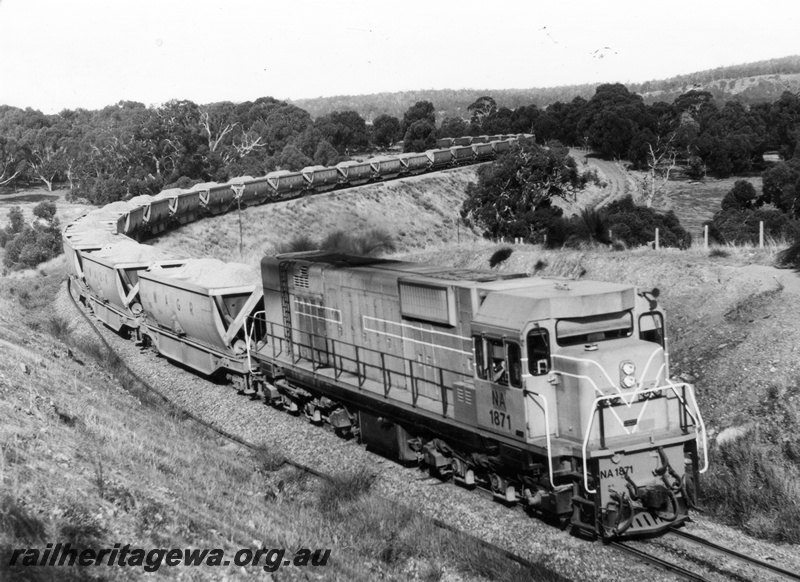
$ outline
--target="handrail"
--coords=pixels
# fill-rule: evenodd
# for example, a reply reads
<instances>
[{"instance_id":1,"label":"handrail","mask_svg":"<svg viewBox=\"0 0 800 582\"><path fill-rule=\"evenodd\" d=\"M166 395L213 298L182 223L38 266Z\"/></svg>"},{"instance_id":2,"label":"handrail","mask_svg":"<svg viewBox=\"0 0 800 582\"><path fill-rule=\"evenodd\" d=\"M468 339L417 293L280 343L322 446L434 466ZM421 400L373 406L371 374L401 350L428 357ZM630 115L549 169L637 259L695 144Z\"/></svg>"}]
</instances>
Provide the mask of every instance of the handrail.
<instances>
[{"instance_id":1,"label":"handrail","mask_svg":"<svg viewBox=\"0 0 800 582\"><path fill-rule=\"evenodd\" d=\"M255 325L255 318L260 314L265 314L265 310L261 310L253 313L247 318L252 320L249 333L248 333L247 329L247 325L245 321L245 341L247 353L248 370L253 371L251 357L251 339Z\"/></svg>"},{"instance_id":2,"label":"handrail","mask_svg":"<svg viewBox=\"0 0 800 582\"><path fill-rule=\"evenodd\" d=\"M703 452L705 466L701 473L704 473L708 467L707 438L705 425L700 414L694 394L694 389L692 385L687 383L683 383L675 384L668 380L668 385L656 387L646 390L638 392L637 394L645 394L653 392L658 392L668 388L672 390L695 422L695 432L697 433L698 423L702 434ZM619 397L614 395L597 397L594 401L592 411L587 424L582 445L582 457L584 486L586 491L590 493L596 493L596 490L590 488L588 482L588 458L587 454L589 437L596 413L599 408L599 403L604 400L609 401ZM697 417L688 409L687 404L678 394L677 389L682 386L689 388L689 393L691 394Z\"/></svg>"},{"instance_id":3,"label":"handrail","mask_svg":"<svg viewBox=\"0 0 800 582\"><path fill-rule=\"evenodd\" d=\"M550 435L550 427L548 406L548 402L546 398L543 394L538 393L525 389L524 389L523 393L528 396L538 396L543 400L544 404L545 426L547 451L549 471L549 478L551 486L555 489L556 488L553 477L552 449Z\"/></svg>"},{"instance_id":4,"label":"handrail","mask_svg":"<svg viewBox=\"0 0 800 582\"><path fill-rule=\"evenodd\" d=\"M471 373L423 363L394 354L384 352L335 339L319 334L293 328L296 338L293 343L299 348L296 363L303 359L308 359L300 354L302 349L312 350L312 361L315 361L314 352L320 349L314 345L314 339L323 339L334 346L335 356L340 362L337 378L344 372L356 374L359 379L359 388L366 379L367 368L379 371L386 397L392 388L391 380L393 375L411 380L412 396L418 396L420 382L424 383L438 390L441 395L444 416L446 416L449 405L446 394L448 387L444 383L444 373L471 379ZM283 340L278 334L284 326L275 322L266 322L265 313L260 311L249 316L253 321L254 328L256 320L264 322L264 335L274 341ZM414 365L430 368L437 380L426 379L423 374L414 374ZM381 364L366 362L362 356L364 352L374 354L380 358ZM403 363L404 371L392 370L386 359ZM343 354L344 350L336 349L337 345L345 346L355 351L355 357ZM344 362L356 365L355 373L346 369ZM405 371L406 361L410 367L410 372ZM267 329L267 323L269 323L271 329Z\"/></svg>"}]
</instances>

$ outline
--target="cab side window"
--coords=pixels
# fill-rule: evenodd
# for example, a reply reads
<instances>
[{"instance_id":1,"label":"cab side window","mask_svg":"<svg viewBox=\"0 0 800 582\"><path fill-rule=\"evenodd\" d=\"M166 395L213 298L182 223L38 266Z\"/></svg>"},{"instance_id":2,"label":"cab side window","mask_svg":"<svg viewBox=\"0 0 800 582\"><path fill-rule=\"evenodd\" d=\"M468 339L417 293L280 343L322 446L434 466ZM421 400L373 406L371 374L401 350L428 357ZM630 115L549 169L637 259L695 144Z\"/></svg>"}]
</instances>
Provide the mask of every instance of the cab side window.
<instances>
[{"instance_id":1,"label":"cab side window","mask_svg":"<svg viewBox=\"0 0 800 582\"><path fill-rule=\"evenodd\" d=\"M478 378L484 380L488 379L487 374L486 363L484 353L483 339L479 336L473 336L473 343L475 358L475 371Z\"/></svg>"},{"instance_id":2,"label":"cab side window","mask_svg":"<svg viewBox=\"0 0 800 582\"><path fill-rule=\"evenodd\" d=\"M508 372L505 359L505 355L503 341L499 339L487 338L486 345L489 358L490 374L490 379L493 383L508 385Z\"/></svg>"},{"instance_id":3,"label":"cab side window","mask_svg":"<svg viewBox=\"0 0 800 582\"><path fill-rule=\"evenodd\" d=\"M530 332L527 337L527 349L529 373L535 376L539 376L549 373L550 369L550 350L549 335L546 329L535 329Z\"/></svg>"},{"instance_id":4,"label":"cab side window","mask_svg":"<svg viewBox=\"0 0 800 582\"><path fill-rule=\"evenodd\" d=\"M663 316L657 312L649 312L642 315L639 319L639 335L640 339L658 344L663 347L665 338Z\"/></svg>"},{"instance_id":5,"label":"cab side window","mask_svg":"<svg viewBox=\"0 0 800 582\"><path fill-rule=\"evenodd\" d=\"M506 347L508 359L509 382L512 387L521 387L521 350L519 344L515 342L506 342Z\"/></svg>"}]
</instances>

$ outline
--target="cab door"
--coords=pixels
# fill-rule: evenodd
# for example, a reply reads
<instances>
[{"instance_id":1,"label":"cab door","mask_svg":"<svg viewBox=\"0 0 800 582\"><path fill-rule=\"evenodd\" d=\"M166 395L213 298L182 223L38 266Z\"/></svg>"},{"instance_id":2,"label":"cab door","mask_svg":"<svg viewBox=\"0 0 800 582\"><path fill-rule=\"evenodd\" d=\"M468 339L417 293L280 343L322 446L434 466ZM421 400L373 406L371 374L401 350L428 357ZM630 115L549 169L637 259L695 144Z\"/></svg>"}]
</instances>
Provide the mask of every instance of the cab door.
<instances>
[{"instance_id":1,"label":"cab door","mask_svg":"<svg viewBox=\"0 0 800 582\"><path fill-rule=\"evenodd\" d=\"M546 326L535 323L528 327L525 337L525 355L523 373L523 381L529 396L526 401L527 411L527 433L528 441L540 443L546 438L548 434L558 436L557 398L555 388L551 381L550 373L552 364L551 355L551 336Z\"/></svg>"},{"instance_id":2,"label":"cab door","mask_svg":"<svg viewBox=\"0 0 800 582\"><path fill-rule=\"evenodd\" d=\"M516 439L524 439L526 426L524 394L522 388L522 355L520 343L516 338L483 336L473 338L476 356L476 377L475 381L477 412L477 423L479 427Z\"/></svg>"}]
</instances>

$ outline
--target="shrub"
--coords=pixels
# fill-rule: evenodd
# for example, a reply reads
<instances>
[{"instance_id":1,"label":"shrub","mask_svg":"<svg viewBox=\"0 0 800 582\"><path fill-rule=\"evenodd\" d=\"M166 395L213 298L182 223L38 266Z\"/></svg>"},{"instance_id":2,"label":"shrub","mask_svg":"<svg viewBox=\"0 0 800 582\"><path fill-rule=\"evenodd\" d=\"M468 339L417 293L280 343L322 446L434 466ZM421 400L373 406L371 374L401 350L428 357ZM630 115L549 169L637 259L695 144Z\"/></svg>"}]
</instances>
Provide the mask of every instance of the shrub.
<instances>
[{"instance_id":1,"label":"shrub","mask_svg":"<svg viewBox=\"0 0 800 582\"><path fill-rule=\"evenodd\" d=\"M9 534L18 541L28 543L33 543L41 540L45 534L45 524L35 516L30 514L26 508L20 502L9 495L4 495L0 500L0 530Z\"/></svg>"},{"instance_id":2,"label":"shrub","mask_svg":"<svg viewBox=\"0 0 800 582\"><path fill-rule=\"evenodd\" d=\"M777 266L785 268L792 268L800 270L800 237L798 237L792 245L778 254L776 261Z\"/></svg>"},{"instance_id":3,"label":"shrub","mask_svg":"<svg viewBox=\"0 0 800 582\"><path fill-rule=\"evenodd\" d=\"M502 263L510 257L514 250L509 247L504 247L499 249L493 253L489 260L489 265L491 269L498 265Z\"/></svg>"},{"instance_id":4,"label":"shrub","mask_svg":"<svg viewBox=\"0 0 800 582\"><path fill-rule=\"evenodd\" d=\"M775 239L800 237L800 221L793 218L789 215L779 211L762 209L757 210L729 208L716 213L711 220L705 223L709 228L709 238L719 243L740 245L745 244L756 244L759 239L759 223L764 221L764 234Z\"/></svg>"},{"instance_id":5,"label":"shrub","mask_svg":"<svg viewBox=\"0 0 800 582\"><path fill-rule=\"evenodd\" d=\"M300 234L295 236L293 239L277 246L275 250L276 254L311 251L319 249L319 243L309 236L304 234Z\"/></svg>"},{"instance_id":6,"label":"shrub","mask_svg":"<svg viewBox=\"0 0 800 582\"><path fill-rule=\"evenodd\" d=\"M9 225L0 232L0 245L6 249L3 262L5 266L14 269L31 268L56 256L63 252L59 221L55 216L56 208L54 202L46 201L37 205L33 212L38 221L26 226L21 210L17 207L12 208L9 213Z\"/></svg>"},{"instance_id":7,"label":"shrub","mask_svg":"<svg viewBox=\"0 0 800 582\"><path fill-rule=\"evenodd\" d=\"M371 472L368 467L363 466L357 469L333 475L330 480L325 481L319 493L319 502L323 511L336 509L343 503L354 501L369 491L376 480L376 475Z\"/></svg>"},{"instance_id":8,"label":"shrub","mask_svg":"<svg viewBox=\"0 0 800 582\"><path fill-rule=\"evenodd\" d=\"M721 203L722 210L734 210L751 209L756 207L758 196L752 183L746 180L737 180L734 184L733 188L725 195Z\"/></svg>"},{"instance_id":9,"label":"shrub","mask_svg":"<svg viewBox=\"0 0 800 582\"><path fill-rule=\"evenodd\" d=\"M758 434L748 434L738 439L724 443L711 451L711 472L704 480L703 487L705 502L713 506L717 515L736 525L743 526L757 534L774 540L792 543L800 542L800 509L796 504L798 489L790 474L786 472L761 443Z\"/></svg>"},{"instance_id":10,"label":"shrub","mask_svg":"<svg viewBox=\"0 0 800 582\"><path fill-rule=\"evenodd\" d=\"M620 200L615 201L603 208L602 213L610 230L615 238L620 240L630 247L643 246L655 240L655 229L659 228L659 242L662 247L688 248L691 244L691 235L681 225L676 215L671 211L662 214L648 207L635 205L630 195Z\"/></svg>"}]
</instances>

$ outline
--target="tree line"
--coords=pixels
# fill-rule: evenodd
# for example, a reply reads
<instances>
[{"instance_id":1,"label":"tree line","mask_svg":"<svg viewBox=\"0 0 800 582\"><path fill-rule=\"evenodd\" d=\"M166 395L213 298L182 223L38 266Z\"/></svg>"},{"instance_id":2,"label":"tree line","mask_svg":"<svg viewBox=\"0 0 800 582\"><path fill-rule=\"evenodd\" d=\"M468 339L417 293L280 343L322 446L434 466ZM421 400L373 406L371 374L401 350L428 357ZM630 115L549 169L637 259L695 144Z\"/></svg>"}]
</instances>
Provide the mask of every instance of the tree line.
<instances>
[{"instance_id":1,"label":"tree line","mask_svg":"<svg viewBox=\"0 0 800 582\"><path fill-rule=\"evenodd\" d=\"M436 103L438 124L446 117L468 117L467 106L475 100L475 95L492 95L499 105L512 109L531 104L543 109L557 102L568 102L577 96L589 100L598 88L597 82L584 84L520 89L462 89L420 90L397 92L384 92L366 95L344 95L294 100L294 104L308 111L315 118L334 111L351 110L358 112L369 122L384 114L400 118L411 104L421 101ZM710 92L719 107L728 101L738 101L747 107L756 103L775 101L786 89L796 92L800 89L800 82L795 78L800 71L800 55L724 67L658 80L627 84L628 89L643 96L645 103L652 104L658 101L672 102L680 95L694 88Z\"/></svg>"},{"instance_id":2,"label":"tree line","mask_svg":"<svg viewBox=\"0 0 800 582\"><path fill-rule=\"evenodd\" d=\"M146 106L141 103L126 101L98 110L65 110L52 116L32 110L0 105L0 186L19 188L39 184L51 190L55 184L65 183L73 195L100 204L139 194L154 194L168 186L203 181L224 181L234 176L261 175L278 168L295 170L312 165L332 165L345 158L351 151L368 148L374 136L364 120L353 111L335 112L313 120L305 110L266 96L253 102L238 103L224 102L202 105L187 101L171 101L159 106Z\"/></svg>"},{"instance_id":3,"label":"tree line","mask_svg":"<svg viewBox=\"0 0 800 582\"><path fill-rule=\"evenodd\" d=\"M788 160L794 156L800 134L800 96L787 91L778 100L748 107L731 100L720 107L709 92L690 90L670 103L658 102L648 106L641 97L620 84L601 84L590 99L578 97L541 108L533 104L510 108L499 105L491 95L480 96L467 106L465 116L439 116L432 101L418 101L398 117L382 114L369 123L353 110L336 111L313 119L309 113L292 104L267 97L242 103L220 102L201 106L189 101L171 101L157 107L126 101L94 111L79 109L49 115L30 109L0 106L0 186L16 187L40 183L50 189L57 183L67 183L72 195L99 204L141 194L153 194L167 187L210 181L224 181L236 176L259 175L278 169L297 170L309 165L334 165L355 152L368 153L402 143L403 151L422 151L435 147L436 138L466 135L532 133L539 144L555 140L564 144L583 145L608 158L624 158L648 174L652 194L657 181L668 179L670 170L680 166L690 177L739 175L763 169L763 153L774 150Z\"/></svg>"}]
</instances>

